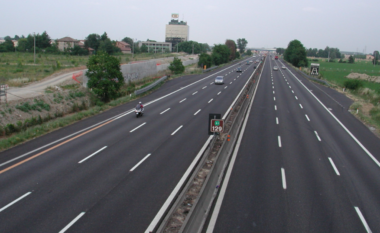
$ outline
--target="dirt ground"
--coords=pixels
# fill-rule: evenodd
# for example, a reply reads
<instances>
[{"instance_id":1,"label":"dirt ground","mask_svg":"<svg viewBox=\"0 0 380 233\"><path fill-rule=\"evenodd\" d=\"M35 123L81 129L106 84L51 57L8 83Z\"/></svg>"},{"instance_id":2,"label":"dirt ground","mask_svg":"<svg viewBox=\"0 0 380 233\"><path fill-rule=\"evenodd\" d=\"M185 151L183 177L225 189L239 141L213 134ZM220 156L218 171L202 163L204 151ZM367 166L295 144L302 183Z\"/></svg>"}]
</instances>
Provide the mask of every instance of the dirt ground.
<instances>
[{"instance_id":1,"label":"dirt ground","mask_svg":"<svg viewBox=\"0 0 380 233\"><path fill-rule=\"evenodd\" d=\"M359 79L373 82L380 83L380 76L371 76L366 74L354 73L350 73L347 77L347 78L354 79Z\"/></svg>"}]
</instances>

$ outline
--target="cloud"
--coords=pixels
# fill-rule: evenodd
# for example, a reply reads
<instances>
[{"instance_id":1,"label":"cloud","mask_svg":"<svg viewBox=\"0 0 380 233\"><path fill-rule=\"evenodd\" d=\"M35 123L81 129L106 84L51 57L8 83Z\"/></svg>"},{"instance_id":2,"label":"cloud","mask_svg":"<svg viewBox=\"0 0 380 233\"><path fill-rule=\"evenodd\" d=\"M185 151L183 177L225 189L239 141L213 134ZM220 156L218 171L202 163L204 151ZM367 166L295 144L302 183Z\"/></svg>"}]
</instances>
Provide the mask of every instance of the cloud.
<instances>
[{"instance_id":1,"label":"cloud","mask_svg":"<svg viewBox=\"0 0 380 233\"><path fill-rule=\"evenodd\" d=\"M312 7L305 7L301 10L308 12L320 12L320 10L316 8Z\"/></svg>"}]
</instances>

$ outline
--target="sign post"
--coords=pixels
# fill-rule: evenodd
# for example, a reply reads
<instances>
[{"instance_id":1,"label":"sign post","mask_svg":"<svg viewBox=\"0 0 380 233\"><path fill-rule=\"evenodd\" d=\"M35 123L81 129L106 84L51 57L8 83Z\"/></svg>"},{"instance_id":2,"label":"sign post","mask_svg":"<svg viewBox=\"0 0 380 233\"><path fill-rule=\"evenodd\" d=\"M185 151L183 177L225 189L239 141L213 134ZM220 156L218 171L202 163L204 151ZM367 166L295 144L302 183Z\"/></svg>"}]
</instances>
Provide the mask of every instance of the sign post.
<instances>
[{"instance_id":1,"label":"sign post","mask_svg":"<svg viewBox=\"0 0 380 233\"><path fill-rule=\"evenodd\" d=\"M211 131L211 120L221 119L221 117L222 119L221 114L210 113L209 115L208 124L208 135L213 135L216 133L213 131Z\"/></svg>"}]
</instances>

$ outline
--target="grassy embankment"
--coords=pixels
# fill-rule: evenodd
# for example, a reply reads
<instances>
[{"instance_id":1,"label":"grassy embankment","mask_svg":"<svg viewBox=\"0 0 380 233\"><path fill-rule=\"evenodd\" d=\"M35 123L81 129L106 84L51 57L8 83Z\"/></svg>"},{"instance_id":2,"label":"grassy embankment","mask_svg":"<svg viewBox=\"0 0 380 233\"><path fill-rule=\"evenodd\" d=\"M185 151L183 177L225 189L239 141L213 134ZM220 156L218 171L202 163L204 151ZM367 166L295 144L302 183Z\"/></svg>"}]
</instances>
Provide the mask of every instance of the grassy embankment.
<instances>
[{"instance_id":1,"label":"grassy embankment","mask_svg":"<svg viewBox=\"0 0 380 233\"><path fill-rule=\"evenodd\" d=\"M358 117L366 123L376 127L376 128L380 129L380 83L370 82L372 81L361 80L362 87L357 90L346 90L346 94L356 101L351 106L351 110L359 110ZM341 91L344 87L344 83L348 80L347 76L352 73L366 74L370 76L380 76L380 65L375 66L369 61L357 61L353 64L347 63L329 62L325 59L320 59L317 61L313 60L309 60L309 71L311 62L320 64L320 77L331 83Z\"/></svg>"},{"instance_id":2,"label":"grassy embankment","mask_svg":"<svg viewBox=\"0 0 380 233\"><path fill-rule=\"evenodd\" d=\"M0 84L7 84L10 86L22 86L23 84L40 80L58 71L71 68L86 66L89 56L53 55L55 54L36 54L36 63L34 64L34 53L7 52L9 53L0 53ZM137 54L132 58L132 54L123 54L115 55L119 60L121 64L136 61L146 60L158 58L171 57L176 55L170 54L151 54L145 53L143 54Z\"/></svg>"}]
</instances>

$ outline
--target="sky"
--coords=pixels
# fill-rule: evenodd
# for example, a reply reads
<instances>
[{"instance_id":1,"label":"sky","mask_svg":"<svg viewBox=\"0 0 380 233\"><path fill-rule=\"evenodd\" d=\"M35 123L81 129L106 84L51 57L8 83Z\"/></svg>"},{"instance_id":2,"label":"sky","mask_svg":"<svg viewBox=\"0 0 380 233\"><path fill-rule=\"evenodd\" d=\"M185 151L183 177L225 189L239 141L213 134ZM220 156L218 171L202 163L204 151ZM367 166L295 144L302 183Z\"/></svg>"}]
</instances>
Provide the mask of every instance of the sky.
<instances>
[{"instance_id":1,"label":"sky","mask_svg":"<svg viewBox=\"0 0 380 233\"><path fill-rule=\"evenodd\" d=\"M77 39L83 39L91 33L102 34L106 31L111 40L121 40L128 37L143 41L149 39L159 41L165 41L165 27L171 19L171 13L178 13L180 20L186 21L190 28L190 40L211 45L225 43L226 39L236 40L244 37L248 42L247 48L270 48L279 47L286 48L291 40L297 39L307 48L314 48L323 49L327 46L338 48L342 51L362 52L371 53L375 50L380 50L380 31L378 27L380 20L378 12L380 8L380 0L321 0L317 1L303 0L210 0L193 0L189 1L177 0L162 0L158 1L148 0L75 0L56 1L46 0L0 0L1 9L0 20L0 37L19 35L27 35L34 32L39 33L46 31L52 39L57 39L67 36Z\"/></svg>"}]
</instances>

